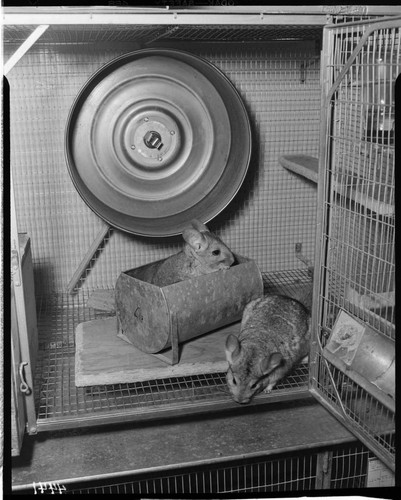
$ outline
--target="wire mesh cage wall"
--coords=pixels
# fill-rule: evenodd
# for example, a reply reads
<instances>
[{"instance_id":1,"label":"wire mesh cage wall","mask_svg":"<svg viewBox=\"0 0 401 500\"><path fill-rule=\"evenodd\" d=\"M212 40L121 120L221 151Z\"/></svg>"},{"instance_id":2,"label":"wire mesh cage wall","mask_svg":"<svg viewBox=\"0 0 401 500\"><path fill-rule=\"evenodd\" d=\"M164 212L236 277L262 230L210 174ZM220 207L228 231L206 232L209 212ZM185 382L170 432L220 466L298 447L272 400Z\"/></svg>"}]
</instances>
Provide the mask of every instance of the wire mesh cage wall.
<instances>
[{"instance_id":1,"label":"wire mesh cage wall","mask_svg":"<svg viewBox=\"0 0 401 500\"><path fill-rule=\"evenodd\" d=\"M394 474L386 467L360 442L352 442L330 447L294 450L260 457L248 457L244 460L226 461L163 470L143 471L134 474L122 473L112 477L102 476L52 483L53 491L68 494L127 494L142 495L146 497L177 495L245 494L296 492L316 490L346 490L374 487L390 487L395 485ZM42 492L40 484L17 487L12 491L17 494L29 494Z\"/></svg>"},{"instance_id":2,"label":"wire mesh cage wall","mask_svg":"<svg viewBox=\"0 0 401 500\"><path fill-rule=\"evenodd\" d=\"M390 466L394 469L394 452L395 410L394 391L377 391L370 383L369 376L359 378L352 364L364 341L365 332L374 332L381 344L390 345L390 366L394 367L395 314L394 309L395 277L394 232L394 85L401 68L400 39L400 18L392 21L378 21L372 24L352 23L325 28L324 50L327 58L324 73L327 82L326 97L327 111L324 121L322 152L326 166L321 182L319 197L323 233L319 244L315 299L319 304L314 318L317 337L313 345L311 380L312 392L344 421ZM330 340L340 333L340 318L347 318L347 329L352 322L363 331L359 344L353 332L348 339L349 364L339 362L344 344L330 357ZM375 362L366 357L364 366L374 366Z\"/></svg>"},{"instance_id":3,"label":"wire mesh cage wall","mask_svg":"<svg viewBox=\"0 0 401 500\"><path fill-rule=\"evenodd\" d=\"M311 279L305 265L295 254L295 243L302 243L302 253L313 262L315 232L316 186L285 170L278 162L280 154L299 153L317 156L319 141L320 95L319 60L322 26L234 26L116 26L61 25L49 27L12 70L9 75L11 107L11 152L19 231L29 233L31 241L38 312L39 347L34 391L39 430L97 423L139 417L164 411L188 409L211 404L230 404L223 373L114 386L76 387L74 378L75 346L75 329L79 323L105 316L85 304L94 289L112 289L121 271L166 257L182 248L180 238L153 238L136 237L110 229L74 293L66 293L68 283L102 226L102 222L84 203L73 186L66 167L64 153L65 127L69 111L77 93L95 71L114 58L141 47L186 42L185 48L215 64L233 83L243 99L254 129L253 157L249 175L243 184L242 191L225 212L210 223L210 228L236 252L256 260L263 274L267 291L287 293L293 287L297 294L304 285L310 289ZM277 388L270 397L295 397L298 391L307 391L307 366L303 365ZM33 30L34 26L6 26L4 41L5 57L10 56Z\"/></svg>"},{"instance_id":4,"label":"wire mesh cage wall","mask_svg":"<svg viewBox=\"0 0 401 500\"><path fill-rule=\"evenodd\" d=\"M146 31L144 26L129 30L128 42L120 41L127 36L127 29L103 28L51 27L10 73L13 163L19 228L31 235L37 293L41 295L61 294L65 291L71 277L101 227L101 222L82 202L69 177L64 158L64 136L66 120L75 96L94 71L113 58L137 48L147 33L150 44L158 33L160 46L166 41L227 40L227 28L177 28L163 37L155 27ZM320 35L315 27L312 43L308 30L304 44L292 42L259 46L248 44L239 50L226 43L224 49L193 50L214 64L226 74L240 92L257 132L254 149L255 178L249 180L246 196L220 220L216 231L240 254L255 258L263 271L304 268L293 252L295 242L302 241L304 254L313 260L316 187L302 182L279 165L277 159L280 154L295 152L317 155L319 123L319 61L315 59L320 50L314 42ZM88 275L81 287L89 289L113 286L121 270L135 267L170 255L181 247L181 238L163 239L134 238L120 232L113 232L103 251L96 258L96 270ZM247 40L252 32L257 42L261 32L249 29L239 30ZM301 67L310 61L305 81L301 80ZM5 50L13 51L18 45L6 39ZM298 212L301 204L305 217Z\"/></svg>"},{"instance_id":5,"label":"wire mesh cage wall","mask_svg":"<svg viewBox=\"0 0 401 500\"><path fill-rule=\"evenodd\" d=\"M338 448L326 450L307 450L251 460L244 462L236 462L179 471L173 471L145 476L140 478L126 478L113 482L105 479L96 483L65 486L68 492L74 494L97 493L129 493L139 495L160 495L241 493L243 494L306 491L323 489L364 488L368 482L368 471L369 451L362 444L356 445L344 445Z\"/></svg>"}]
</instances>

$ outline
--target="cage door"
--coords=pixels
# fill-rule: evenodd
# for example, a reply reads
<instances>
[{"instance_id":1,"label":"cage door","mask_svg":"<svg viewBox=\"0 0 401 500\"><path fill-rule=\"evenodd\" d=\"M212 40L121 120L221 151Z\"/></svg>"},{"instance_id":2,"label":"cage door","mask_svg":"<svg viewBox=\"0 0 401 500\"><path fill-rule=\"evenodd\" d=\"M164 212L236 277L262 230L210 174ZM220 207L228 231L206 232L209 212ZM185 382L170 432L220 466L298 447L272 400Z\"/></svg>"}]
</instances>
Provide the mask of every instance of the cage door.
<instances>
[{"instance_id":1,"label":"cage door","mask_svg":"<svg viewBox=\"0 0 401 500\"><path fill-rule=\"evenodd\" d=\"M394 206L394 119L395 81L401 69L400 36L401 17L395 17L375 21L337 24L324 27L322 71L323 95L318 204L319 208L316 253L317 258L314 289L313 338L311 349L310 389L316 398L335 415L390 468L395 468L395 323L394 300L395 293Z\"/></svg>"},{"instance_id":2,"label":"cage door","mask_svg":"<svg viewBox=\"0 0 401 500\"><path fill-rule=\"evenodd\" d=\"M33 376L37 350L37 332L35 302L33 288L32 264L30 255L29 238L18 234L12 174L11 175L11 271L12 275L11 292L12 299L11 330L12 340L13 382L12 418L16 417L16 433L18 445L15 449L16 455L22 442L24 423L26 419L26 428L30 434L36 434L36 419L33 384Z\"/></svg>"}]
</instances>

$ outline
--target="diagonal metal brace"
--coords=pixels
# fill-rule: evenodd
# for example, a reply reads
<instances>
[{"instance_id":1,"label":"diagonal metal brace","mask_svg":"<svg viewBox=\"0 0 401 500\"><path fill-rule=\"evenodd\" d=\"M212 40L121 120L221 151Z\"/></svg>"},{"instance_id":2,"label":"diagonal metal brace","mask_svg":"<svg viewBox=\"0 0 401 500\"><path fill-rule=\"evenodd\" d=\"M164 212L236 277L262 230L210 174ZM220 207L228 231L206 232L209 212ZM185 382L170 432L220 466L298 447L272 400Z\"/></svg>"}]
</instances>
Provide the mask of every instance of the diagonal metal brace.
<instances>
[{"instance_id":1,"label":"diagonal metal brace","mask_svg":"<svg viewBox=\"0 0 401 500\"><path fill-rule=\"evenodd\" d=\"M8 73L26 53L35 43L43 34L49 27L49 25L40 25L35 29L16 51L7 61L4 65L3 72L6 77Z\"/></svg>"},{"instance_id":2,"label":"diagonal metal brace","mask_svg":"<svg viewBox=\"0 0 401 500\"><path fill-rule=\"evenodd\" d=\"M102 226L95 239L92 243L78 267L70 281L67 287L68 293L72 294L74 291L78 283L88 268L91 261L94 257L96 253L111 229L110 226L102 221Z\"/></svg>"}]
</instances>

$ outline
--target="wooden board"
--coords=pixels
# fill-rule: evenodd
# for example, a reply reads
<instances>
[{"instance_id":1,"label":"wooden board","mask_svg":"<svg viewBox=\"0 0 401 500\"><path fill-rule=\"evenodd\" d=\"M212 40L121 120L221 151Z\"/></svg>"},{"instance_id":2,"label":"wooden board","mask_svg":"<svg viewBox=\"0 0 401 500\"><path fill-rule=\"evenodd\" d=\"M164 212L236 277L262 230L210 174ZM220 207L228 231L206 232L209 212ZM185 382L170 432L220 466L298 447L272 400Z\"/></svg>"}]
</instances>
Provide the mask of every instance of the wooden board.
<instances>
[{"instance_id":1,"label":"wooden board","mask_svg":"<svg viewBox=\"0 0 401 500\"><path fill-rule=\"evenodd\" d=\"M112 290L106 289L99 289L94 291L93 291L86 304L87 307L91 307L97 310L100 310L108 312L115 312L115 293L113 288Z\"/></svg>"},{"instance_id":2,"label":"wooden board","mask_svg":"<svg viewBox=\"0 0 401 500\"><path fill-rule=\"evenodd\" d=\"M153 355L144 353L117 335L118 333L116 316L110 318L95 320L79 324L76 329L75 386L81 386L104 385L122 383L131 383L162 378L185 376L207 373L223 372L227 370L227 363L225 357L225 340L229 333L239 334L240 322L235 323L187 342L180 345L180 362L175 365L170 365Z\"/></svg>"}]
</instances>

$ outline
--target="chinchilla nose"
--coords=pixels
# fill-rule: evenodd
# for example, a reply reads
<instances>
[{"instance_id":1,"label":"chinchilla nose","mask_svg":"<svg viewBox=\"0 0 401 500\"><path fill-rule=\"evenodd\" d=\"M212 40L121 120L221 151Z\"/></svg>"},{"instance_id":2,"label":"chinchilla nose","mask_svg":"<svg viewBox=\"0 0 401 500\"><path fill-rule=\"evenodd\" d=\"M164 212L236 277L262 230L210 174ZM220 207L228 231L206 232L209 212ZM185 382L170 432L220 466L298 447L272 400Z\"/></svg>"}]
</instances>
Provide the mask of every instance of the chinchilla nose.
<instances>
[{"instance_id":1,"label":"chinchilla nose","mask_svg":"<svg viewBox=\"0 0 401 500\"><path fill-rule=\"evenodd\" d=\"M236 402L243 405L244 404L248 404L250 402L251 398L244 398L240 396L236 396L234 399Z\"/></svg>"},{"instance_id":2,"label":"chinchilla nose","mask_svg":"<svg viewBox=\"0 0 401 500\"><path fill-rule=\"evenodd\" d=\"M234 262L235 260L232 254L226 253L228 254L221 254L220 260L220 264L226 268L230 267Z\"/></svg>"}]
</instances>

